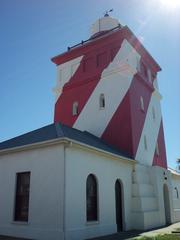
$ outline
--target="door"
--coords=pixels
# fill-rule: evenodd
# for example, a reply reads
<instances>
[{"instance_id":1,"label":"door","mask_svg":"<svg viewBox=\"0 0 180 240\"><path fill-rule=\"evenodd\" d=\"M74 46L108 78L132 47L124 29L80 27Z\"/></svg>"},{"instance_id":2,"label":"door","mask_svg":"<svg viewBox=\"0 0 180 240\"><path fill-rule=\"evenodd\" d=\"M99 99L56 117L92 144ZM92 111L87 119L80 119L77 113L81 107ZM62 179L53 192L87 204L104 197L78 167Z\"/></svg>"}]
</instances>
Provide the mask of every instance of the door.
<instances>
[{"instance_id":1,"label":"door","mask_svg":"<svg viewBox=\"0 0 180 240\"><path fill-rule=\"evenodd\" d=\"M123 230L123 217L122 202L123 204L122 199L122 185L119 180L116 180L115 187L115 194L116 210L116 220L117 228L117 232L119 232Z\"/></svg>"},{"instance_id":2,"label":"door","mask_svg":"<svg viewBox=\"0 0 180 240\"><path fill-rule=\"evenodd\" d=\"M169 196L169 192L168 188L166 184L165 183L163 189L164 201L165 217L166 224L169 225L171 222L170 205Z\"/></svg>"}]
</instances>

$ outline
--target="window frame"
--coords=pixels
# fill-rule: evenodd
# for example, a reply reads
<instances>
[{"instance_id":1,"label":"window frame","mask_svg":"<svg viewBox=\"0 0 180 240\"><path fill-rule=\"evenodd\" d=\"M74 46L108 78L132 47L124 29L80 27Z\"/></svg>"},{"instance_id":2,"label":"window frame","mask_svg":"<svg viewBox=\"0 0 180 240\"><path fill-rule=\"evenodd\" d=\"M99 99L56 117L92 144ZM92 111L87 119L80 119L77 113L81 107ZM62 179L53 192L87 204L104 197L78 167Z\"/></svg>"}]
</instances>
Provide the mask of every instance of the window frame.
<instances>
[{"instance_id":1,"label":"window frame","mask_svg":"<svg viewBox=\"0 0 180 240\"><path fill-rule=\"evenodd\" d=\"M156 144L155 153L158 158L160 154L159 147L158 141Z\"/></svg>"},{"instance_id":2,"label":"window frame","mask_svg":"<svg viewBox=\"0 0 180 240\"><path fill-rule=\"evenodd\" d=\"M145 111L144 99L143 96L140 96L140 108L142 112L146 112Z\"/></svg>"},{"instance_id":3,"label":"window frame","mask_svg":"<svg viewBox=\"0 0 180 240\"><path fill-rule=\"evenodd\" d=\"M140 66L140 71L144 78L149 81L148 78L148 69L146 65L143 61L141 61Z\"/></svg>"},{"instance_id":4,"label":"window frame","mask_svg":"<svg viewBox=\"0 0 180 240\"><path fill-rule=\"evenodd\" d=\"M79 112L78 110L80 109L78 109L79 105L78 101L74 101L76 102L73 102L72 109L72 116L77 116Z\"/></svg>"},{"instance_id":5,"label":"window frame","mask_svg":"<svg viewBox=\"0 0 180 240\"><path fill-rule=\"evenodd\" d=\"M86 181L86 223L90 224L96 222L98 222L99 218L99 207L98 202L99 204L98 197L98 184L97 179L95 175L91 173L91 174L88 175ZM91 198L92 204L91 208L92 206L91 213L90 211L89 213L88 210L88 205L89 201L87 200L89 200L88 195L88 181L90 181L90 177L92 181L92 178L95 184L95 193L96 193L94 197L95 199L94 203L93 203L92 195ZM92 211L96 211L94 212L92 212ZM93 204L95 205L94 207Z\"/></svg>"},{"instance_id":6,"label":"window frame","mask_svg":"<svg viewBox=\"0 0 180 240\"><path fill-rule=\"evenodd\" d=\"M144 137L144 148L146 152L148 149L147 138L145 134Z\"/></svg>"},{"instance_id":7,"label":"window frame","mask_svg":"<svg viewBox=\"0 0 180 240\"><path fill-rule=\"evenodd\" d=\"M101 93L99 97L99 109L101 110L105 109L105 105L106 105L105 101L105 97L104 93Z\"/></svg>"},{"instance_id":8,"label":"window frame","mask_svg":"<svg viewBox=\"0 0 180 240\"><path fill-rule=\"evenodd\" d=\"M175 187L174 188L176 195L176 199L179 199L179 194L178 189L179 188Z\"/></svg>"},{"instance_id":9,"label":"window frame","mask_svg":"<svg viewBox=\"0 0 180 240\"><path fill-rule=\"evenodd\" d=\"M154 122L156 118L156 112L154 106L152 108L152 115Z\"/></svg>"},{"instance_id":10,"label":"window frame","mask_svg":"<svg viewBox=\"0 0 180 240\"><path fill-rule=\"evenodd\" d=\"M15 183L16 181L15 188L14 204L14 208L13 221L15 222L19 222L28 223L29 219L29 206L30 194L30 190L31 172L30 171L26 171L24 172L17 172L16 174L16 178ZM20 188L22 192L23 182L21 178L23 175L27 175L28 179L28 189L28 193L24 194L19 194ZM26 202L27 200L27 205L25 205L23 206L27 208L26 212L27 211L26 215L23 218L22 214L23 204L18 203L18 201L22 202L25 199ZM27 186L23 186L26 187L27 187ZM20 210L17 209L19 208ZM24 184L25 185L25 181Z\"/></svg>"}]
</instances>

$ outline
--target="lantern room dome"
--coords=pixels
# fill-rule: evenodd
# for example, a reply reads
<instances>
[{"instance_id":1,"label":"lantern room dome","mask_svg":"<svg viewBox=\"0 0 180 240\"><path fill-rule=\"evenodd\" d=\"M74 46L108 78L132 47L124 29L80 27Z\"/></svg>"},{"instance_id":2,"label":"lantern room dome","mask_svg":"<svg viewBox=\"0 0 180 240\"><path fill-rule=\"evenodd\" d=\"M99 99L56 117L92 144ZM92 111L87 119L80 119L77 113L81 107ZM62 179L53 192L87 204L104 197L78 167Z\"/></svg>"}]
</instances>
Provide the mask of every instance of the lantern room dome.
<instances>
[{"instance_id":1,"label":"lantern room dome","mask_svg":"<svg viewBox=\"0 0 180 240\"><path fill-rule=\"evenodd\" d=\"M119 19L117 19L110 17L107 13L105 16L95 21L95 23L93 23L90 30L91 34L91 37L95 36L102 33L110 30L119 26L120 26L120 24L118 20Z\"/></svg>"}]
</instances>

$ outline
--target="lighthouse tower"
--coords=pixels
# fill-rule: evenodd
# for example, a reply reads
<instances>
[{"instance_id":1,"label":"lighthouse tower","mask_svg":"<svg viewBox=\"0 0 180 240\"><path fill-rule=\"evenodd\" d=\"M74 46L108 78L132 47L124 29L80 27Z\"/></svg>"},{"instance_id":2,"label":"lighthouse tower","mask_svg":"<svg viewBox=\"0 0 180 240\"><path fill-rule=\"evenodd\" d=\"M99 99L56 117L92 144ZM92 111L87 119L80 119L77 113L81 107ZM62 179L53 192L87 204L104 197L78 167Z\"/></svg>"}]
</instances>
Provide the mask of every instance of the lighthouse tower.
<instances>
[{"instance_id":1,"label":"lighthouse tower","mask_svg":"<svg viewBox=\"0 0 180 240\"><path fill-rule=\"evenodd\" d=\"M102 18L97 20L91 27L91 36L87 41L83 41L73 47L69 47L67 52L66 52L51 59L57 66L57 84L54 89L56 97L54 122L60 122L67 125L82 131L87 131L102 139L107 143L123 151L143 165L151 166L154 165L167 168L166 155L162 120L160 104L161 96L158 89L157 80L157 74L161 69L139 40L131 31L127 26L122 26L117 19L112 18L107 14Z\"/></svg>"}]
</instances>

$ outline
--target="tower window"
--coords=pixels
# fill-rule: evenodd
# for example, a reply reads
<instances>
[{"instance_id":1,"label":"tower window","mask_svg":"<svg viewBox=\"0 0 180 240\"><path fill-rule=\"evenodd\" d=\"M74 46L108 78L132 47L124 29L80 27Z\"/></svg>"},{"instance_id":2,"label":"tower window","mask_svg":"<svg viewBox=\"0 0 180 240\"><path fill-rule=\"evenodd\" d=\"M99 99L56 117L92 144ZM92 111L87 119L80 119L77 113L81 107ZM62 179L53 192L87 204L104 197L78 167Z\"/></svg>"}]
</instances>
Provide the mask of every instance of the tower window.
<instances>
[{"instance_id":1,"label":"tower window","mask_svg":"<svg viewBox=\"0 0 180 240\"><path fill-rule=\"evenodd\" d=\"M140 102L141 110L144 111L145 110L144 105L144 100L142 96L140 98Z\"/></svg>"},{"instance_id":2,"label":"tower window","mask_svg":"<svg viewBox=\"0 0 180 240\"><path fill-rule=\"evenodd\" d=\"M152 108L152 112L153 120L155 120L156 116L155 112L155 108L153 106Z\"/></svg>"},{"instance_id":3,"label":"tower window","mask_svg":"<svg viewBox=\"0 0 180 240\"><path fill-rule=\"evenodd\" d=\"M25 172L21 173L17 173L16 176L16 190L15 205L14 220L17 221L22 221L26 222L28 221L29 203L29 198L30 180L30 172Z\"/></svg>"},{"instance_id":4,"label":"tower window","mask_svg":"<svg viewBox=\"0 0 180 240\"><path fill-rule=\"evenodd\" d=\"M152 82L152 74L150 69L147 70L148 76L148 80L151 84Z\"/></svg>"},{"instance_id":5,"label":"tower window","mask_svg":"<svg viewBox=\"0 0 180 240\"><path fill-rule=\"evenodd\" d=\"M97 182L95 176L92 174L91 174L87 177L86 188L86 213L87 221L97 221L98 214L97 213Z\"/></svg>"},{"instance_id":6,"label":"tower window","mask_svg":"<svg viewBox=\"0 0 180 240\"><path fill-rule=\"evenodd\" d=\"M105 52L103 53L102 53L98 55L97 56L97 67L101 67L106 65L107 61L107 53Z\"/></svg>"},{"instance_id":7,"label":"tower window","mask_svg":"<svg viewBox=\"0 0 180 240\"><path fill-rule=\"evenodd\" d=\"M155 152L156 156L159 156L159 146L157 142Z\"/></svg>"},{"instance_id":8,"label":"tower window","mask_svg":"<svg viewBox=\"0 0 180 240\"><path fill-rule=\"evenodd\" d=\"M175 192L175 195L178 200L179 196L179 195L177 187L174 188Z\"/></svg>"},{"instance_id":9,"label":"tower window","mask_svg":"<svg viewBox=\"0 0 180 240\"><path fill-rule=\"evenodd\" d=\"M146 66L142 61L141 64L141 72L146 79L148 78L148 71Z\"/></svg>"},{"instance_id":10,"label":"tower window","mask_svg":"<svg viewBox=\"0 0 180 240\"><path fill-rule=\"evenodd\" d=\"M74 102L72 108L72 114L73 116L78 115L78 102Z\"/></svg>"},{"instance_id":11,"label":"tower window","mask_svg":"<svg viewBox=\"0 0 180 240\"><path fill-rule=\"evenodd\" d=\"M100 94L99 103L99 105L100 109L104 109L105 107L105 98L104 94Z\"/></svg>"},{"instance_id":12,"label":"tower window","mask_svg":"<svg viewBox=\"0 0 180 240\"><path fill-rule=\"evenodd\" d=\"M145 134L144 137L144 149L147 150L148 148L147 143L147 139Z\"/></svg>"},{"instance_id":13,"label":"tower window","mask_svg":"<svg viewBox=\"0 0 180 240\"><path fill-rule=\"evenodd\" d=\"M83 62L83 72L88 72L92 71L93 67L93 58L87 58L89 59L85 59Z\"/></svg>"}]
</instances>

